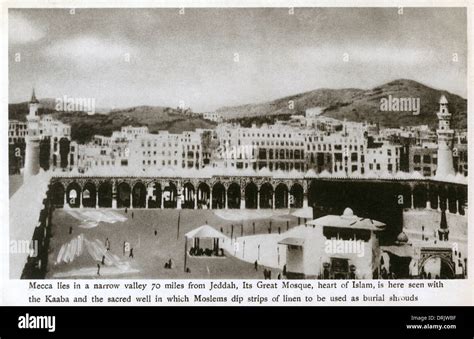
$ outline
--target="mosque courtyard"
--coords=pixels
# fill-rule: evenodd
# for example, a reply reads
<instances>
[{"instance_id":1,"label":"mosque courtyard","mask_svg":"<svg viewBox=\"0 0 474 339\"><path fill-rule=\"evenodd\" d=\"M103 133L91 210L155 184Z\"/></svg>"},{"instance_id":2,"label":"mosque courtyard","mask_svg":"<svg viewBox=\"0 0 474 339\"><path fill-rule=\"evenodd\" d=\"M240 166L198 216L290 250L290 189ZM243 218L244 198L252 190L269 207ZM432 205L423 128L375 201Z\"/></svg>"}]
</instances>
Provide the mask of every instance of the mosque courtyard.
<instances>
[{"instance_id":1,"label":"mosque courtyard","mask_svg":"<svg viewBox=\"0 0 474 339\"><path fill-rule=\"evenodd\" d=\"M100 278L137 279L264 279L263 273L264 269L272 270L272 279L277 278L286 262L286 246L279 244L282 239L298 234L304 226L304 219L299 219L292 215L293 210L225 210L127 209L66 209L54 210L46 279L90 279ZM224 235L218 246L223 249L223 256L187 256L187 273L184 268L185 234L206 224ZM419 241L420 235L419 225L426 224L426 238L434 238L429 230L438 228L438 213L434 210L412 210L405 213L404 230L412 241ZM456 215L448 214L452 240L458 245L463 257L467 256L465 217ZM211 248L210 244L203 239L200 246ZM193 246L193 241L189 238L187 251ZM258 261L258 270L253 264ZM171 269L167 266L171 259Z\"/></svg>"},{"instance_id":2,"label":"mosque courtyard","mask_svg":"<svg viewBox=\"0 0 474 339\"><path fill-rule=\"evenodd\" d=\"M56 278L60 279L75 278L119 278L128 279L143 278L150 279L154 278L171 279L175 278L198 279L263 279L263 271L266 267L259 265L257 272L254 266L255 260L245 260L245 248L238 244L241 237L257 237L264 234L276 236L297 225L299 219L288 214L289 210L282 211L202 210L184 210L166 209L162 210L138 209L119 210L105 209L56 209L53 215L52 235L48 260L47 279ZM204 224L209 224L226 236L220 242L220 247L226 250L224 256L198 257L188 256L187 261L188 272L184 272L184 234ZM273 266L271 276L276 278L281 271ZM171 258L172 268L164 268ZM133 259L129 254L133 248ZM188 240L188 244L192 247L192 241ZM98 274L98 263L101 269Z\"/></svg>"}]
</instances>

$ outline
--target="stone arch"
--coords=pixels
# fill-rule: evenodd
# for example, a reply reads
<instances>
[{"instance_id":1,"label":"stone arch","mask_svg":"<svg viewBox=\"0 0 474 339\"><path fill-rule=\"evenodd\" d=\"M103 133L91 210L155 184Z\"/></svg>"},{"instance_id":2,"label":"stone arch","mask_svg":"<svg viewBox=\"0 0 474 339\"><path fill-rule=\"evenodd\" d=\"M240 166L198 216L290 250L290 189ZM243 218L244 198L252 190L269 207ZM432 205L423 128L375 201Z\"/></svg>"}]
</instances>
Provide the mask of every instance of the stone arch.
<instances>
[{"instance_id":1,"label":"stone arch","mask_svg":"<svg viewBox=\"0 0 474 339\"><path fill-rule=\"evenodd\" d=\"M165 186L163 190L164 208L176 208L177 206L177 186L171 181L170 181L167 186Z\"/></svg>"},{"instance_id":2,"label":"stone arch","mask_svg":"<svg viewBox=\"0 0 474 339\"><path fill-rule=\"evenodd\" d=\"M107 181L100 183L98 190L98 203L99 207L111 208L112 206L113 196L113 192L112 183L108 181Z\"/></svg>"},{"instance_id":3,"label":"stone arch","mask_svg":"<svg viewBox=\"0 0 474 339\"><path fill-rule=\"evenodd\" d=\"M289 204L288 199L288 195L289 191L287 185L283 183L280 183L276 186L275 191L275 197L274 195L275 203L275 208L288 208Z\"/></svg>"},{"instance_id":4,"label":"stone arch","mask_svg":"<svg viewBox=\"0 0 474 339\"><path fill-rule=\"evenodd\" d=\"M413 202L414 208L426 208L426 206L428 198L428 194L426 186L422 184L419 184L414 186L412 194L413 194Z\"/></svg>"},{"instance_id":5,"label":"stone arch","mask_svg":"<svg viewBox=\"0 0 474 339\"><path fill-rule=\"evenodd\" d=\"M76 182L72 182L67 186L66 193L66 200L70 207L75 208L80 207L81 205L81 194L82 190L80 185Z\"/></svg>"},{"instance_id":6,"label":"stone arch","mask_svg":"<svg viewBox=\"0 0 474 339\"><path fill-rule=\"evenodd\" d=\"M186 182L183 186L183 201L182 208L194 209L196 201L195 200L195 193L196 191L194 185L190 182Z\"/></svg>"},{"instance_id":7,"label":"stone arch","mask_svg":"<svg viewBox=\"0 0 474 339\"><path fill-rule=\"evenodd\" d=\"M51 202L53 206L58 207L64 207L64 203L65 191L64 185L60 182L55 182L51 187Z\"/></svg>"},{"instance_id":8,"label":"stone arch","mask_svg":"<svg viewBox=\"0 0 474 339\"><path fill-rule=\"evenodd\" d=\"M198 208L210 208L211 201L210 200L210 188L208 184L204 182L200 182L198 186L197 193L197 200Z\"/></svg>"},{"instance_id":9,"label":"stone arch","mask_svg":"<svg viewBox=\"0 0 474 339\"><path fill-rule=\"evenodd\" d=\"M245 208L248 209L257 209L258 207L258 189L257 185L253 182L250 182L246 185L245 190Z\"/></svg>"},{"instance_id":10,"label":"stone arch","mask_svg":"<svg viewBox=\"0 0 474 339\"><path fill-rule=\"evenodd\" d=\"M260 199L259 204L260 202L260 208L265 209L272 208L273 206L273 202L274 198L273 193L274 195L273 187L268 181L260 186Z\"/></svg>"},{"instance_id":11,"label":"stone arch","mask_svg":"<svg viewBox=\"0 0 474 339\"><path fill-rule=\"evenodd\" d=\"M148 208L160 208L161 206L161 195L162 197L161 187L160 183L156 182L152 182L147 185L147 190Z\"/></svg>"},{"instance_id":12,"label":"stone arch","mask_svg":"<svg viewBox=\"0 0 474 339\"><path fill-rule=\"evenodd\" d=\"M448 192L445 186L444 185L440 185L439 187L438 185L438 190L439 204L438 208L439 208L442 210L447 210L448 206L447 205L448 196Z\"/></svg>"},{"instance_id":13,"label":"stone arch","mask_svg":"<svg viewBox=\"0 0 474 339\"><path fill-rule=\"evenodd\" d=\"M436 278L436 273L430 272L430 269L427 267L429 263L439 259L439 264L440 266L439 271L439 275L438 279L455 279L455 270L454 263L445 256L436 254L430 255L422 259L420 266L420 272L424 271L425 274L432 273L431 276L432 279Z\"/></svg>"},{"instance_id":14,"label":"stone arch","mask_svg":"<svg viewBox=\"0 0 474 339\"><path fill-rule=\"evenodd\" d=\"M133 186L132 193L132 206L135 208L145 208L146 206L146 201L147 191L146 187L144 183L139 181Z\"/></svg>"},{"instance_id":15,"label":"stone arch","mask_svg":"<svg viewBox=\"0 0 474 339\"><path fill-rule=\"evenodd\" d=\"M447 189L447 209L448 209L450 213L456 213L457 211L457 204L458 196L456 188L454 185L450 184Z\"/></svg>"},{"instance_id":16,"label":"stone arch","mask_svg":"<svg viewBox=\"0 0 474 339\"><path fill-rule=\"evenodd\" d=\"M435 185L431 184L429 187L428 194L428 198L430 202L430 205L432 209L437 209L438 207L438 195L439 195L438 191L438 187Z\"/></svg>"},{"instance_id":17,"label":"stone arch","mask_svg":"<svg viewBox=\"0 0 474 339\"><path fill-rule=\"evenodd\" d=\"M240 207L241 193L240 185L234 182L229 185L229 186L227 190L227 194L228 206L229 209L239 209Z\"/></svg>"},{"instance_id":18,"label":"stone arch","mask_svg":"<svg viewBox=\"0 0 474 339\"><path fill-rule=\"evenodd\" d=\"M212 190L212 209L221 209L225 208L226 202L226 191L224 185L220 182L218 182L213 185Z\"/></svg>"},{"instance_id":19,"label":"stone arch","mask_svg":"<svg viewBox=\"0 0 474 339\"><path fill-rule=\"evenodd\" d=\"M95 208L96 207L96 203L97 191L96 186L93 182L89 181L87 182L86 182L83 188L82 195L82 199L83 207L91 208Z\"/></svg>"},{"instance_id":20,"label":"stone arch","mask_svg":"<svg viewBox=\"0 0 474 339\"><path fill-rule=\"evenodd\" d=\"M290 197L291 195L290 202L290 207L293 208L301 208L303 207L304 195L304 190L302 185L298 183L294 183L291 187L290 192Z\"/></svg>"},{"instance_id":21,"label":"stone arch","mask_svg":"<svg viewBox=\"0 0 474 339\"><path fill-rule=\"evenodd\" d=\"M465 187L458 187L458 193L457 198L458 196L458 202L459 206L458 208L459 212L461 215L465 215L465 211L466 197L467 191L463 188Z\"/></svg>"},{"instance_id":22,"label":"stone arch","mask_svg":"<svg viewBox=\"0 0 474 339\"><path fill-rule=\"evenodd\" d=\"M131 189L130 185L126 182L122 182L118 184L117 189L117 208L129 208L131 205Z\"/></svg>"}]
</instances>

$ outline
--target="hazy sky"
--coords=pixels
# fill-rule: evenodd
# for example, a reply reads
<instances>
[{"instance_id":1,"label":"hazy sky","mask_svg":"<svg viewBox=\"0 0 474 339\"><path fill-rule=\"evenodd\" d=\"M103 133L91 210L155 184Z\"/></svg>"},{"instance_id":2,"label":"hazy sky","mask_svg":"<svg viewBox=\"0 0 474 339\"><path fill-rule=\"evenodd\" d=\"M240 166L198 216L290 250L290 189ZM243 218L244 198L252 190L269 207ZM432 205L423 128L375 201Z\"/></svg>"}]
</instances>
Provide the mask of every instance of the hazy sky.
<instances>
[{"instance_id":1,"label":"hazy sky","mask_svg":"<svg viewBox=\"0 0 474 339\"><path fill-rule=\"evenodd\" d=\"M76 9L74 16L66 9L9 9L9 79L10 103L28 100L33 85L39 98L74 97L95 98L97 107L123 107L147 104L177 107L182 102L196 111L212 110L222 106L260 102L319 88L370 88L397 78L411 79L467 97L467 55L466 10L461 8L405 9L400 16L397 8L383 9L356 9L334 8L318 9L296 8L291 16L286 8L274 9L186 9L183 16L178 9ZM20 53L21 61L15 62L16 53ZM457 53L458 61L453 63L453 53ZM346 52L349 60L343 61Z\"/></svg>"}]
</instances>

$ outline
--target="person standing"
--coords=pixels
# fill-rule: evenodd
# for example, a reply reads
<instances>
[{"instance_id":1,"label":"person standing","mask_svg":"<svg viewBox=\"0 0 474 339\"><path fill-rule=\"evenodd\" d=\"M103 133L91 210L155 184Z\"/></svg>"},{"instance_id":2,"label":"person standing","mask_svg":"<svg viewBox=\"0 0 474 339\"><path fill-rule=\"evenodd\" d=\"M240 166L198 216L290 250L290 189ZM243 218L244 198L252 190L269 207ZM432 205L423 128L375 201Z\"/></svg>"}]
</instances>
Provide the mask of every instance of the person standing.
<instances>
[{"instance_id":1,"label":"person standing","mask_svg":"<svg viewBox=\"0 0 474 339\"><path fill-rule=\"evenodd\" d=\"M97 267L97 275L100 276L100 265L98 262Z\"/></svg>"}]
</instances>

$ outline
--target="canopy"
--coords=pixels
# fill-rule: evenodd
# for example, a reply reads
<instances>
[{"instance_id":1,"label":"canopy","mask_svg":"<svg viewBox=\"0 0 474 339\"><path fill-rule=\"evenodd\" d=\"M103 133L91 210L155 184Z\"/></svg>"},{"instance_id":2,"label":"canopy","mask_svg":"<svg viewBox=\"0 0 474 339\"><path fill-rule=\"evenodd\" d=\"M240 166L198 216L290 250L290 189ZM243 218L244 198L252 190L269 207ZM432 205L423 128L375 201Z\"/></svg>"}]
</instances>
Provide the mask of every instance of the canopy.
<instances>
[{"instance_id":1,"label":"canopy","mask_svg":"<svg viewBox=\"0 0 474 339\"><path fill-rule=\"evenodd\" d=\"M304 239L302 238L288 237L290 238L286 238L278 242L278 244L287 245L298 246L302 247L304 243Z\"/></svg>"},{"instance_id":2,"label":"canopy","mask_svg":"<svg viewBox=\"0 0 474 339\"><path fill-rule=\"evenodd\" d=\"M187 238L196 238L205 239L226 238L226 236L222 233L213 228L212 226L205 224L185 234L186 239Z\"/></svg>"},{"instance_id":3,"label":"canopy","mask_svg":"<svg viewBox=\"0 0 474 339\"><path fill-rule=\"evenodd\" d=\"M327 215L309 222L308 221L308 225L323 227L324 226L345 228L360 229L365 229L373 231L383 230L387 226L383 223L375 220L359 217L353 214L352 209L346 208L343 215Z\"/></svg>"}]
</instances>

